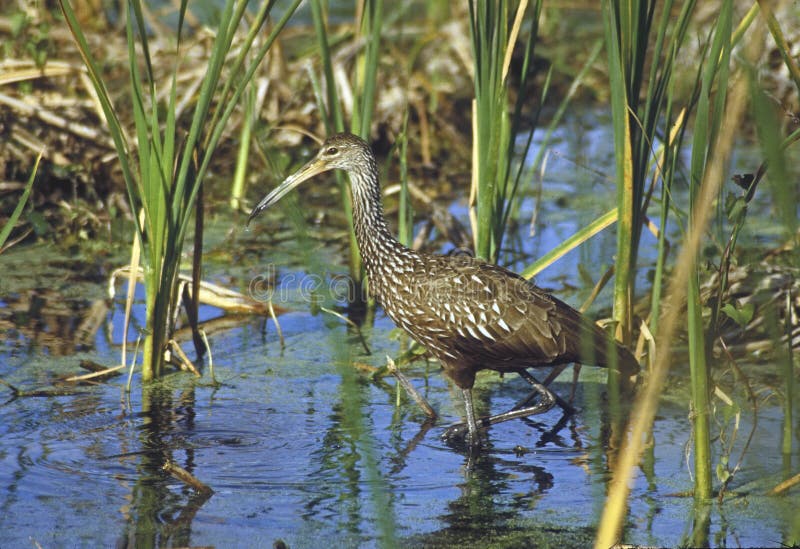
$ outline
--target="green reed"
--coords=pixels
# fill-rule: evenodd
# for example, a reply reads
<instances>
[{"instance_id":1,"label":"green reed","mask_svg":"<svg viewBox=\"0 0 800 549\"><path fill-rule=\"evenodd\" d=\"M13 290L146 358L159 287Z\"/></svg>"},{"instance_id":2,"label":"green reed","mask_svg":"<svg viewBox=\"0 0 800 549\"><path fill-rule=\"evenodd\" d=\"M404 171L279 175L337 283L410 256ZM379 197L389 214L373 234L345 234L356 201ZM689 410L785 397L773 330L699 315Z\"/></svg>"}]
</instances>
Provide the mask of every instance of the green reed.
<instances>
[{"instance_id":1,"label":"green reed","mask_svg":"<svg viewBox=\"0 0 800 549\"><path fill-rule=\"evenodd\" d=\"M514 198L523 172L522 162L515 172L511 165L517 157L526 158L536 121L530 123L529 137L523 151L517 155L515 137L522 126L522 107L531 100L526 95L529 70L538 33L538 26L542 5L540 1L534 2L525 47L524 60L519 75L519 95L512 111L509 104L508 91L510 61L526 12L527 2L520 2L511 24L511 3L504 0L469 0L470 29L473 51L474 77L472 194L474 201L473 229L476 255L494 262L497 260Z\"/></svg>"},{"instance_id":2,"label":"green reed","mask_svg":"<svg viewBox=\"0 0 800 549\"><path fill-rule=\"evenodd\" d=\"M111 100L99 66L92 54L68 0L59 0L67 24L77 44L102 107L116 148L132 209L144 213L142 222L137 216L136 229L144 254L144 282L146 293L146 322L142 378L147 381L161 376L164 368L166 342L171 337L177 304L177 278L184 241L198 196L211 158L234 108L260 62L301 1L295 0L255 50L251 52L257 37L265 25L274 2L266 2L250 17L246 36L238 46L238 53L232 61L228 58L238 29L245 19L246 1L228 0L221 11L205 77L196 96L189 130L185 133L176 120L179 61L187 2L181 2L175 38L176 61L166 86L170 93L166 104L160 103L157 96L158 81L153 68L148 30L140 0L133 0L125 5L130 81L130 97L133 107L135 144L128 142L127 133ZM201 250L201 243L195 243L195 250Z\"/></svg>"},{"instance_id":3,"label":"green reed","mask_svg":"<svg viewBox=\"0 0 800 549\"><path fill-rule=\"evenodd\" d=\"M359 31L356 40L363 41L364 45L356 59L356 65L354 75L354 94L353 117L351 124L351 130L365 139L369 138L374 107L383 21L383 0L365 0L361 6L360 20L358 27Z\"/></svg>"},{"instance_id":4,"label":"green reed","mask_svg":"<svg viewBox=\"0 0 800 549\"><path fill-rule=\"evenodd\" d=\"M245 193L248 161L250 155L251 137L254 123L256 119L255 105L256 91L252 85L247 88L245 95L244 114L242 120L239 144L234 175L231 187L229 204L232 210L240 210Z\"/></svg>"},{"instance_id":5,"label":"green reed","mask_svg":"<svg viewBox=\"0 0 800 549\"><path fill-rule=\"evenodd\" d=\"M730 59L732 44L732 2L726 2L722 6L714 28L714 34L702 73L692 138L692 153L690 164L689 205L692 210L698 207L711 208L711 204L698 204L700 187L706 173L708 159L714 151L724 116L730 73ZM710 374L706 334L702 313L702 305L699 295L699 273L695 257L693 272L688 279L687 302L690 371L692 394L692 411L694 435L695 499L704 500L711 497L713 475L710 424ZM695 229L689 219L689 230Z\"/></svg>"},{"instance_id":6,"label":"green reed","mask_svg":"<svg viewBox=\"0 0 800 549\"><path fill-rule=\"evenodd\" d=\"M411 246L413 241L413 211L410 200L408 185L408 109L404 114L402 131L398 138L398 147L400 188L398 206L398 240L406 246Z\"/></svg>"},{"instance_id":7,"label":"green reed","mask_svg":"<svg viewBox=\"0 0 800 549\"><path fill-rule=\"evenodd\" d=\"M785 152L788 145L796 142L789 139L783 139L780 132L781 124L773 106L772 101L756 82L755 69L750 75L753 114L766 170L767 191L772 195L772 199L782 231L782 237L789 251L785 261L795 269L800 268L800 235L796 210L799 197L795 183L791 177ZM792 298L791 291L786 291L786 303L775 306L785 308L784 326L775 325L776 347L776 357L780 362L783 381L783 422L781 442L781 452L785 455L791 455L793 447L794 431L793 421L795 392L795 377L794 350L792 344ZM780 30L771 25L770 30L774 34ZM800 82L795 81L799 95L800 93ZM784 345L778 342L785 338Z\"/></svg>"},{"instance_id":8,"label":"green reed","mask_svg":"<svg viewBox=\"0 0 800 549\"><path fill-rule=\"evenodd\" d=\"M797 142L800 130L785 138L781 135L781 123L771 100L764 91L758 87L754 67L750 74L753 116L755 120L758 138L764 160L768 190L772 197L782 229L782 236L787 245L789 263L794 267L800 267L800 225L796 213L798 195L796 184L791 177L785 152L787 147ZM792 455L794 434L793 414L796 390L795 385L792 313L792 292L787 292L784 308L785 319L781 339L786 338L785 344L777 346L783 380L783 419L781 443L781 450L784 455ZM778 21L768 7L760 4L763 17L776 44L796 90L800 95L800 68L789 52L789 47ZM752 185L758 184L757 179Z\"/></svg>"},{"instance_id":9,"label":"green reed","mask_svg":"<svg viewBox=\"0 0 800 549\"><path fill-rule=\"evenodd\" d=\"M619 2L603 1L602 8L611 100L617 191L617 249L614 271L613 314L616 339L631 345L633 328L633 300L635 295L636 267L643 223L653 190L660 178L663 196L668 196L672 183L673 171L658 170L659 158L663 161L676 156L681 139L663 139L664 127L672 127L672 71L675 59L683 43L694 1L685 2L676 21L672 16L673 1L669 0L660 4L653 0L641 2L629 0ZM610 370L608 382L614 436L622 436L620 380L615 370ZM664 214L660 230L662 239L668 218ZM664 259L662 255L659 266L663 269Z\"/></svg>"},{"instance_id":10,"label":"green reed","mask_svg":"<svg viewBox=\"0 0 800 549\"><path fill-rule=\"evenodd\" d=\"M680 140L663 140L665 120L671 123L672 107L672 78L675 59L684 41L694 2L684 2L677 18L673 21L671 14L674 2L670 0L661 4L653 0L642 2L626 1L620 2L604 1L603 8L611 97L616 164L618 220L614 294L614 318L617 324L617 337L629 343L632 327L632 297L635 293L636 262L645 212L649 200L648 181L657 141L662 140L663 159L668 163L680 146ZM670 189L674 172L653 170L652 179L662 178L662 189ZM661 230L663 234L668 217L663 216ZM647 63L648 55L653 57L652 63Z\"/></svg>"},{"instance_id":11,"label":"green reed","mask_svg":"<svg viewBox=\"0 0 800 549\"><path fill-rule=\"evenodd\" d=\"M648 176L661 183L661 205L657 267L655 276L651 332L657 331L666 248L665 237L676 159L692 103L682 110L677 131L673 127L673 68L676 57L683 43L694 6L694 1L684 2L675 21L672 15L673 1L663 2L657 19L658 2L607 2L603 4L611 92L617 179L618 226L614 294L614 318L617 323L617 337L629 343L632 330L632 297L635 293L636 266L643 222L653 185L648 183ZM690 175L690 211L695 208L698 186L705 173L707 160L719 129L727 88L731 33L731 5L722 8L696 94L697 98ZM695 453L695 495L699 500L710 497L712 474L709 423L709 378L698 271L693 268L687 287L688 319ZM655 155L655 144L660 141L661 154ZM653 60L648 64L648 53L651 42ZM711 95L712 84L719 91Z\"/></svg>"}]
</instances>

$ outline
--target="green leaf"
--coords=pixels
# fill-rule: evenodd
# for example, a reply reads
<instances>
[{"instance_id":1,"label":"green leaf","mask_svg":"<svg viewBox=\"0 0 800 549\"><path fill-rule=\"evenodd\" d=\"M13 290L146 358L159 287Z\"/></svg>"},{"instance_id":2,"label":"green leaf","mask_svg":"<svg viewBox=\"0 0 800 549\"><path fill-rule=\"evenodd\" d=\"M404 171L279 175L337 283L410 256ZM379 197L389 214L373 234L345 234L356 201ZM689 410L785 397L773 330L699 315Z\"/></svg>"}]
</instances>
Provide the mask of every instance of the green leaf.
<instances>
[{"instance_id":1,"label":"green leaf","mask_svg":"<svg viewBox=\"0 0 800 549\"><path fill-rule=\"evenodd\" d=\"M729 193L726 199L726 208L728 220L734 223L736 223L742 219L743 215L746 211L747 202L744 196L737 196L733 193Z\"/></svg>"},{"instance_id":2,"label":"green leaf","mask_svg":"<svg viewBox=\"0 0 800 549\"><path fill-rule=\"evenodd\" d=\"M10 29L12 37L17 38L25 28L28 24L29 20L25 13L21 12L17 12L12 14L9 19Z\"/></svg>"},{"instance_id":3,"label":"green leaf","mask_svg":"<svg viewBox=\"0 0 800 549\"><path fill-rule=\"evenodd\" d=\"M730 318L740 326L744 327L752 320L754 313L754 304L750 302L741 306L741 308L737 308L731 303L727 303L720 309L724 314Z\"/></svg>"},{"instance_id":4,"label":"green leaf","mask_svg":"<svg viewBox=\"0 0 800 549\"><path fill-rule=\"evenodd\" d=\"M617 208L613 208L593 221L571 236L563 241L558 245L526 268L520 274L523 278L530 279L567 253L617 221Z\"/></svg>"},{"instance_id":5,"label":"green leaf","mask_svg":"<svg viewBox=\"0 0 800 549\"><path fill-rule=\"evenodd\" d=\"M730 473L726 465L728 460L723 457L720 462L716 466L716 475L719 481L723 483L727 481L730 477Z\"/></svg>"}]
</instances>

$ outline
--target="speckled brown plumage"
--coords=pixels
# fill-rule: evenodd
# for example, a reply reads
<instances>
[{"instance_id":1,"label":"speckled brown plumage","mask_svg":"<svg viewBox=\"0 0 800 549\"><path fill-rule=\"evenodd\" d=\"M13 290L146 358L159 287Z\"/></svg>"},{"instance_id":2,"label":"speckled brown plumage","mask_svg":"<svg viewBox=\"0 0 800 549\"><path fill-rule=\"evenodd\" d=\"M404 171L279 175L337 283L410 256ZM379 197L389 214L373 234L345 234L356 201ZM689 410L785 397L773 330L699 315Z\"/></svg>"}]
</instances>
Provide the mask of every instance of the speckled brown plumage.
<instances>
[{"instance_id":1,"label":"speckled brown plumage","mask_svg":"<svg viewBox=\"0 0 800 549\"><path fill-rule=\"evenodd\" d=\"M413 251L400 243L389 233L383 213L375 159L366 141L349 134L337 134L326 140L317 156L268 195L251 213L250 220L300 183L317 174L332 169L343 169L350 174L356 237L368 276L370 292L377 298L390 318L439 359L447 375L464 391L470 435L474 441L477 435L470 393L477 371L487 368L501 372L515 372L532 367L552 366L572 362L609 366L608 353L612 349L617 356L617 365L624 377L638 373L639 365L630 353L577 311L514 273L498 266L466 256L440 256Z\"/></svg>"}]
</instances>

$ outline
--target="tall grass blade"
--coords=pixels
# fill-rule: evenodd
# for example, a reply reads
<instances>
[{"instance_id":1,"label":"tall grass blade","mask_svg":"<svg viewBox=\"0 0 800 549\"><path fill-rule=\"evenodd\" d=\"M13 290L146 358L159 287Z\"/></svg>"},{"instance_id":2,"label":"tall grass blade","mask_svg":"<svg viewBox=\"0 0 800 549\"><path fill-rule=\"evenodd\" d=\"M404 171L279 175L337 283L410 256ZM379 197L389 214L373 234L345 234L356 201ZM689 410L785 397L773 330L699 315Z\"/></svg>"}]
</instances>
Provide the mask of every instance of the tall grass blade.
<instances>
[{"instance_id":1,"label":"tall grass blade","mask_svg":"<svg viewBox=\"0 0 800 549\"><path fill-rule=\"evenodd\" d=\"M664 312L656 338L657 352L647 383L639 393L630 416L629 435L623 444L611 484L595 542L596 548L613 546L620 539L627 508L627 499L632 485L634 472L642 454L646 434L651 431L671 360L671 342L678 332L681 315L680 307L668 307ZM706 229L714 211L713 205L718 196L724 180L734 141L737 135L749 97L746 82L742 79L734 80L721 124L721 129L716 135L717 142L708 145L709 154L705 159L705 167L690 214L691 218L684 242L675 261L676 266L666 293L666 301L670 303L681 303L687 296L690 278L696 275L695 269L696 257L702 245ZM763 42L763 33L757 30L748 34L744 57L749 60L758 58L758 49ZM728 44L732 34L728 33Z\"/></svg>"},{"instance_id":2,"label":"tall grass blade","mask_svg":"<svg viewBox=\"0 0 800 549\"><path fill-rule=\"evenodd\" d=\"M43 150L37 157L32 170L22 194L19 199L16 206L0 232L0 253L2 253L4 245L13 229L20 217L28 201L43 153Z\"/></svg>"},{"instance_id":3,"label":"tall grass blade","mask_svg":"<svg viewBox=\"0 0 800 549\"><path fill-rule=\"evenodd\" d=\"M326 18L323 12L323 0L312 0L311 5L312 17L317 39L326 87L327 102L320 105L323 120L328 134L344 131L344 116L339 100L333 72L333 64L326 27Z\"/></svg>"},{"instance_id":4,"label":"tall grass blade","mask_svg":"<svg viewBox=\"0 0 800 549\"><path fill-rule=\"evenodd\" d=\"M336 81L334 75L333 60L330 48L326 25L327 19L322 0L312 0L311 5L312 17L317 39L325 82L326 102L322 102L319 94L317 94L317 101L328 135L345 131L344 112L338 96ZM354 231L351 202L347 183L344 175L338 171L335 175L338 184L341 204L348 223L349 245L349 259L348 263L350 278L353 286L351 296L362 296L363 269Z\"/></svg>"},{"instance_id":5,"label":"tall grass blade","mask_svg":"<svg viewBox=\"0 0 800 549\"><path fill-rule=\"evenodd\" d=\"M527 167L525 161L528 157L543 105L547 97L552 73L552 66L548 73L533 112L527 119L523 118L523 110L529 102L526 92L529 87L529 77L532 73L531 66L535 49L542 6L542 2L538 1L533 6L533 15L530 19L530 27L525 48L525 53L520 73L519 91L511 119L509 146L512 148L506 158L506 172L511 181L506 181L504 195L499 204L502 213L495 230L495 238L499 242L498 248L502 245L503 237L515 204L515 199L523 173L527 170L534 174L541 165L536 162ZM506 50L503 66L503 74L507 78L511 57L525 14L526 3L519 4ZM518 152L514 150L516 137L522 133L523 122L529 126L524 146ZM569 92L562 101L548 129L555 128L560 118L560 107L566 107L573 95ZM551 132L547 132L542 141L539 154L543 156ZM519 161L515 174L512 169L512 163L516 157ZM580 72L575 81L579 83L582 78ZM575 87L574 81L570 89Z\"/></svg>"},{"instance_id":6,"label":"tall grass blade","mask_svg":"<svg viewBox=\"0 0 800 549\"><path fill-rule=\"evenodd\" d=\"M613 208L590 223L566 239L561 242L554 248L539 258L520 273L524 278L529 279L533 277L572 250L576 248L617 221L618 215L617 208Z\"/></svg>"},{"instance_id":7,"label":"tall grass blade","mask_svg":"<svg viewBox=\"0 0 800 549\"><path fill-rule=\"evenodd\" d=\"M797 90L800 90L800 68L792 54L790 46L782 30L778 21L773 12L769 2L759 0L757 3L762 15L766 22L768 28L777 46L777 49L782 59Z\"/></svg>"},{"instance_id":8,"label":"tall grass blade","mask_svg":"<svg viewBox=\"0 0 800 549\"><path fill-rule=\"evenodd\" d=\"M351 131L365 139L369 138L373 111L374 107L378 65L381 42L380 38L383 22L383 0L364 0L362 7L362 16L359 25L359 32L362 36L365 46L357 62L356 71L354 80L356 93L354 99L353 119L351 125Z\"/></svg>"},{"instance_id":9,"label":"tall grass blade","mask_svg":"<svg viewBox=\"0 0 800 549\"><path fill-rule=\"evenodd\" d=\"M398 139L399 150L400 190L399 196L398 235L398 240L407 246L411 246L413 238L413 212L410 200L408 185L408 110L404 112L402 131Z\"/></svg>"},{"instance_id":10,"label":"tall grass blade","mask_svg":"<svg viewBox=\"0 0 800 549\"><path fill-rule=\"evenodd\" d=\"M617 255L614 290L614 318L617 323L617 337L625 342L629 341L632 285L631 276L635 224L634 185L634 165L629 106L639 96L629 97L631 81L638 78L636 71L642 67L626 65L631 56L630 46L634 39L633 33L637 30L626 17L633 9L630 2L617 3L606 0L603 4L604 25L608 55L609 80L611 93L612 119L617 179L617 202L618 214L617 237Z\"/></svg>"},{"instance_id":11,"label":"tall grass blade","mask_svg":"<svg viewBox=\"0 0 800 549\"><path fill-rule=\"evenodd\" d=\"M767 186L782 229L782 239L787 245L787 249L792 250L788 255L789 262L795 266L800 265L800 236L796 212L797 206L797 191L787 163L785 149L789 142L782 138L780 131L781 125L772 102L765 92L759 88L754 66L749 73L750 88L753 100L752 108L762 154L769 169L767 173ZM790 455L794 446L794 406L795 386L794 361L792 311L792 293L790 287L786 292L786 301L784 305L785 320L782 335L786 338L785 349L778 346L779 351L776 356L780 362L780 369L783 379L783 419L781 445L781 452L785 455ZM773 27L778 24L767 17L768 24L774 38L776 31ZM776 345L780 336L780 330L776 330ZM800 81L796 85L800 93Z\"/></svg>"},{"instance_id":12,"label":"tall grass blade","mask_svg":"<svg viewBox=\"0 0 800 549\"><path fill-rule=\"evenodd\" d=\"M253 124L255 116L254 110L255 102L255 90L251 89L246 93L245 114L243 118L235 172L231 189L230 206L232 210L239 210L243 199L246 180L251 137Z\"/></svg>"},{"instance_id":13,"label":"tall grass blade","mask_svg":"<svg viewBox=\"0 0 800 549\"><path fill-rule=\"evenodd\" d=\"M136 181L130 165L130 152L128 142L107 90L99 69L90 52L88 44L73 10L68 0L59 0L59 4L66 23L75 41L100 104L113 141L119 157L120 165L126 185L130 203L136 204L135 195ZM141 237L141 225L137 223L137 230Z\"/></svg>"},{"instance_id":14,"label":"tall grass blade","mask_svg":"<svg viewBox=\"0 0 800 549\"><path fill-rule=\"evenodd\" d=\"M617 204L619 209L614 294L614 318L617 324L617 337L626 343L631 339L632 298L635 294L636 267L645 211L649 201L647 179L653 163L655 144L667 132L661 130L661 124L671 123L672 103L670 98L673 64L684 41L695 2L686 0L673 22L673 1L615 2L608 0L603 3L603 17L608 55L617 179ZM665 160L674 159L682 141L669 139L662 143ZM662 176L662 188L670 188L674 171L653 172L652 177ZM662 216L662 234L666 226L667 217ZM647 63L648 55L654 58ZM659 9L661 17L655 18Z\"/></svg>"}]
</instances>

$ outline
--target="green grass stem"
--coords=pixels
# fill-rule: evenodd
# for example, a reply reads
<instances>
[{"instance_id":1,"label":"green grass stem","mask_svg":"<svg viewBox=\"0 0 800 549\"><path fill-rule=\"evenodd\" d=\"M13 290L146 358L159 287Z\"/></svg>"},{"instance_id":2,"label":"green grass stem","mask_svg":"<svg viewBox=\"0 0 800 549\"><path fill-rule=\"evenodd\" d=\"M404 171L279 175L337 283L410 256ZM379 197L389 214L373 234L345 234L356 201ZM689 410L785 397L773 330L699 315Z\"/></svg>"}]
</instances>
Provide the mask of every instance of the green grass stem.
<instances>
[{"instance_id":1,"label":"green grass stem","mask_svg":"<svg viewBox=\"0 0 800 549\"><path fill-rule=\"evenodd\" d=\"M729 81L729 67L732 31L732 4L729 0L723 4L716 22L711 46L702 75L692 145L692 155L690 163L690 185L689 200L691 209L695 209L700 193L700 185L704 178L709 157L713 154L723 119ZM688 279L687 289L689 353L692 394L692 421L694 433L695 499L702 501L711 497L713 474L710 425L710 373L708 361L708 348L702 316L702 307L699 295L699 276L695 257L692 263L694 273Z\"/></svg>"},{"instance_id":2,"label":"green grass stem","mask_svg":"<svg viewBox=\"0 0 800 549\"><path fill-rule=\"evenodd\" d=\"M239 210L243 201L246 180L251 138L254 118L255 90L251 87L246 94L245 112L245 116L243 117L235 171L231 188L230 207L234 210Z\"/></svg>"},{"instance_id":3,"label":"green grass stem","mask_svg":"<svg viewBox=\"0 0 800 549\"><path fill-rule=\"evenodd\" d=\"M681 141L663 140L662 124L670 125L672 78L674 61L684 41L694 4L693 0L684 2L676 18L672 16L673 0L660 4L654 1L638 2L628 1L618 2L604 1L603 17L608 57L617 180L617 204L619 211L614 293L614 318L617 324L617 337L626 343L630 340L632 325L632 297L635 293L636 264L646 205L648 204L647 183L656 141L661 139L666 160L674 155ZM661 171L651 177L662 177L662 186L670 187L671 179L663 180L664 175L672 177L672 171ZM647 64L648 51L652 51L653 61ZM662 220L662 230L667 222L665 216Z\"/></svg>"},{"instance_id":4,"label":"green grass stem","mask_svg":"<svg viewBox=\"0 0 800 549\"><path fill-rule=\"evenodd\" d=\"M795 142L793 136L781 138L781 124L772 101L764 91L758 87L755 67L751 67L749 79L753 99L752 106L760 147L767 166L767 187L783 231L782 238L788 245L789 252L788 261L796 267L800 264L800 233L798 229L799 223L796 214L798 194L786 157L786 148ZM777 353L780 361L780 369L783 380L783 418L781 444L782 454L790 455L794 446L794 402L795 394L794 351L792 343L792 294L790 289L786 292L784 336L787 340L786 351ZM776 41L780 43L776 33L781 33L770 13L767 17L767 24ZM800 94L800 79L794 82ZM783 55L784 59L791 56Z\"/></svg>"},{"instance_id":5,"label":"green grass stem","mask_svg":"<svg viewBox=\"0 0 800 549\"><path fill-rule=\"evenodd\" d=\"M365 139L369 140L372 117L374 106L383 20L383 0L368 0L361 5L361 16L358 22L358 33L353 39L363 38L364 47L359 51L353 76L354 102L350 130ZM313 24L314 24L327 93L325 104L319 103L328 134L343 131L345 127L344 112L339 100L334 76L333 59L326 25L327 15L321 0L315 0L311 2ZM351 295L362 296L360 289L363 279L363 269L355 237L349 189L342 174L337 173L336 177L339 184L341 200L349 225L350 247L349 272L356 289Z\"/></svg>"},{"instance_id":6,"label":"green grass stem","mask_svg":"<svg viewBox=\"0 0 800 549\"><path fill-rule=\"evenodd\" d=\"M404 114L402 131L398 138L399 152L400 191L399 195L398 234L399 241L407 246L411 246L413 239L413 210L411 205L408 184L408 108Z\"/></svg>"},{"instance_id":7,"label":"green grass stem","mask_svg":"<svg viewBox=\"0 0 800 549\"><path fill-rule=\"evenodd\" d=\"M673 355L670 345L679 330L682 312L679 307L671 307L665 310L657 335L657 353L646 384L638 394L630 415L629 435L623 442L599 525L595 544L595 548L606 548L620 542L623 524L627 516L627 500L633 481L633 476L642 454L647 433L651 430ZM725 173L737 128L742 122L742 117L748 95L741 85L734 87L717 145L708 161L708 167L691 215L693 219L675 262L676 267L671 277L666 293L666 299L672 303L681 303L686 297L689 277L694 273L693 264L703 241L713 208L708 207L716 200L725 179Z\"/></svg>"},{"instance_id":8,"label":"green grass stem","mask_svg":"<svg viewBox=\"0 0 800 549\"><path fill-rule=\"evenodd\" d=\"M2 253L5 244L10 234L20 217L28 201L43 153L43 150L37 157L30 175L22 193L13 211L0 232L0 253Z\"/></svg>"}]
</instances>

